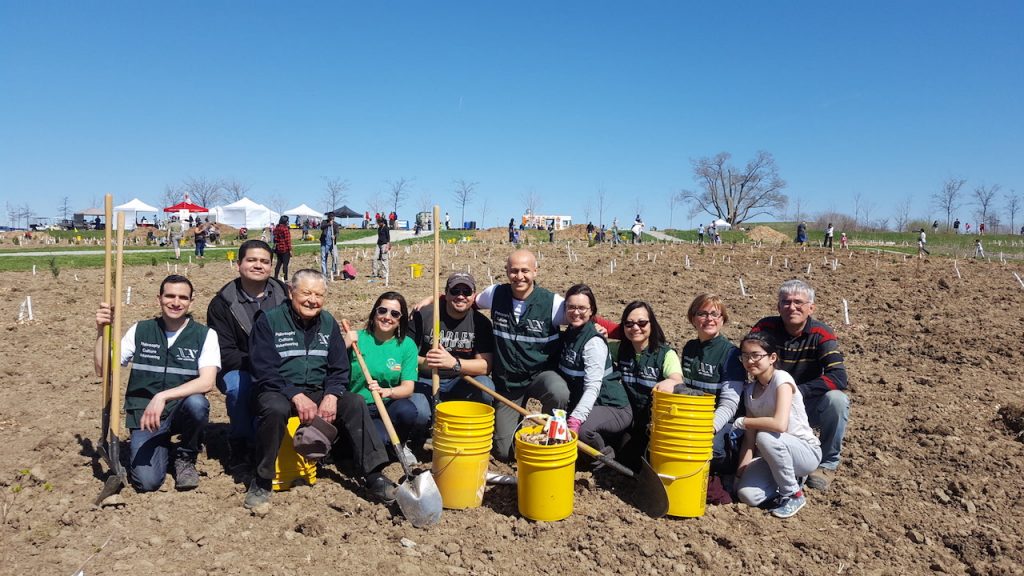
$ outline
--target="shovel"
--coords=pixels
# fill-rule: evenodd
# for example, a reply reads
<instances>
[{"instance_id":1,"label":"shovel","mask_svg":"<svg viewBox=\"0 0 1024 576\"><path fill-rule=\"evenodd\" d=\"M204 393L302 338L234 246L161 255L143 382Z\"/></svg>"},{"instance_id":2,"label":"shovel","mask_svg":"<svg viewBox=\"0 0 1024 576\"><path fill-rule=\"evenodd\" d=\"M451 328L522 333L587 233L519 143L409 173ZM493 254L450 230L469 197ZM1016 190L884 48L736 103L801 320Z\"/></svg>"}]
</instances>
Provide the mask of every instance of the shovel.
<instances>
[{"instance_id":1,"label":"shovel","mask_svg":"<svg viewBox=\"0 0 1024 576\"><path fill-rule=\"evenodd\" d=\"M436 204L433 208L434 233L433 242L433 287L434 303L432 311L433 340L432 349L437 350L440 346L440 302L438 296L440 292L440 228L437 224L440 218L440 207ZM440 381L439 373L437 368L433 368L431 372L432 384L432 407L436 408L438 402Z\"/></svg>"},{"instance_id":2,"label":"shovel","mask_svg":"<svg viewBox=\"0 0 1024 576\"><path fill-rule=\"evenodd\" d=\"M103 346L101 439L98 451L107 463L111 471L95 501L97 505L110 496L119 492L121 488L128 485L127 473L120 461L120 442L119 435L121 426L120 397L120 343L121 323L123 315L120 300L123 271L123 248L124 212L118 212L117 251L113 290L111 286L111 244L112 196L108 193L105 198L105 251L104 300L113 306L112 326L108 325L104 330ZM116 296L119 302L113 302Z\"/></svg>"},{"instance_id":3,"label":"shovel","mask_svg":"<svg viewBox=\"0 0 1024 576\"><path fill-rule=\"evenodd\" d=\"M633 497L634 504L642 511L652 518L659 518L667 514L669 507L668 495L663 482L645 458L642 459L642 466L639 472L634 472L612 458L587 444L577 440L578 448L589 456L603 463L619 473L636 479L636 485ZM540 424L549 417L544 414L543 419L533 416L522 407L480 383L472 377L463 375L464 380L508 406L522 415Z\"/></svg>"},{"instance_id":4,"label":"shovel","mask_svg":"<svg viewBox=\"0 0 1024 576\"><path fill-rule=\"evenodd\" d=\"M398 487L397 494L397 502L403 514L413 526L418 528L427 527L439 523L442 511L442 497L431 473L420 473L414 477L410 465L405 459L402 447L382 399L377 391L370 391L405 475ZM368 383L373 380L357 343L353 342L352 347L365 378ZM349 327L345 321L346 333Z\"/></svg>"}]
</instances>

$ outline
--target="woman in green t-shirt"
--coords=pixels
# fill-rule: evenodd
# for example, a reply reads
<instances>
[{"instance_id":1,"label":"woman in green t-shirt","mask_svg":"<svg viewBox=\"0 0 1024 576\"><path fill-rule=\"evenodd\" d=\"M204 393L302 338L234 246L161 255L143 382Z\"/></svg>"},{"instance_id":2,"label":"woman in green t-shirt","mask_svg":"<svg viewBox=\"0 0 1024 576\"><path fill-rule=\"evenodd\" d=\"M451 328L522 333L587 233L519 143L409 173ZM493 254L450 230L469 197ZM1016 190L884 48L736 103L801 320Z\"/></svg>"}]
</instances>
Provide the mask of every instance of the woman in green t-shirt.
<instances>
[{"instance_id":1,"label":"woman in green t-shirt","mask_svg":"<svg viewBox=\"0 0 1024 576\"><path fill-rule=\"evenodd\" d=\"M357 362L354 351L350 350L352 370L349 386L350 391L363 396L385 444L390 443L380 415L372 399L371 390L376 390L382 397L400 440L405 443L416 426L417 410L411 399L417 374L417 348L412 339L408 337L408 311L406 301L399 292L389 291L379 296L370 311L365 328L359 331L351 330L346 335L347 343L357 341L361 352L369 370L372 379L368 382Z\"/></svg>"}]
</instances>

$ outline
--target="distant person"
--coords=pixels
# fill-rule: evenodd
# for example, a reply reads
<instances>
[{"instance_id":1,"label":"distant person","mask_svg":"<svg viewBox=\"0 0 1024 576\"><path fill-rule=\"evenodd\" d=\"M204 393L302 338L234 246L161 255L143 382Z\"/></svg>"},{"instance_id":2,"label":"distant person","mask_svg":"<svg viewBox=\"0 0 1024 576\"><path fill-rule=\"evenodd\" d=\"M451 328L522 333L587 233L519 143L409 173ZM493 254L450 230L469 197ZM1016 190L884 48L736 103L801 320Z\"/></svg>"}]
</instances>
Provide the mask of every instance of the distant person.
<instances>
[{"instance_id":1,"label":"distant person","mask_svg":"<svg viewBox=\"0 0 1024 576\"><path fill-rule=\"evenodd\" d=\"M847 233L843 232L840 239L841 249L848 249L848 240Z\"/></svg>"},{"instance_id":2,"label":"distant person","mask_svg":"<svg viewBox=\"0 0 1024 576\"><path fill-rule=\"evenodd\" d=\"M975 253L974 258L985 258L985 255L981 240L980 239L975 239Z\"/></svg>"},{"instance_id":3,"label":"distant person","mask_svg":"<svg viewBox=\"0 0 1024 576\"><path fill-rule=\"evenodd\" d=\"M966 234L970 234L971 230L971 225L968 221L966 224L965 222L965 232Z\"/></svg>"},{"instance_id":4,"label":"distant person","mask_svg":"<svg viewBox=\"0 0 1024 576\"><path fill-rule=\"evenodd\" d=\"M445 229L447 230L451 230L450 216L449 215L447 211L445 214Z\"/></svg>"},{"instance_id":5,"label":"distant person","mask_svg":"<svg viewBox=\"0 0 1024 576\"><path fill-rule=\"evenodd\" d=\"M325 277L333 279L337 274L338 265L336 251L336 244L339 227L334 220L335 218L333 213L328 213L325 220L321 224L320 242L321 254L320 256L321 272ZM327 265L330 258L331 264L330 269Z\"/></svg>"},{"instance_id":6,"label":"distant person","mask_svg":"<svg viewBox=\"0 0 1024 576\"><path fill-rule=\"evenodd\" d=\"M288 225L290 216L282 215L279 220L273 231L274 249L277 259L277 263L275 267L274 278L286 281L289 279L288 269L291 255L292 246L290 229ZM283 277L279 275L283 267L284 274Z\"/></svg>"},{"instance_id":7,"label":"distant person","mask_svg":"<svg viewBox=\"0 0 1024 576\"><path fill-rule=\"evenodd\" d=\"M798 225L796 238L795 240L797 244L802 245L806 244L807 240L807 228L805 222L801 221Z\"/></svg>"},{"instance_id":8,"label":"distant person","mask_svg":"<svg viewBox=\"0 0 1024 576\"><path fill-rule=\"evenodd\" d=\"M934 220L932 225L933 231L933 233L937 233L938 227L939 229L939 224L938 220Z\"/></svg>"},{"instance_id":9,"label":"distant person","mask_svg":"<svg viewBox=\"0 0 1024 576\"><path fill-rule=\"evenodd\" d=\"M204 257L206 245L208 237L208 224L200 222L194 231L195 253L198 259L203 259Z\"/></svg>"},{"instance_id":10,"label":"distant person","mask_svg":"<svg viewBox=\"0 0 1024 576\"><path fill-rule=\"evenodd\" d=\"M919 230L918 245L918 254L919 258L922 258L926 255L930 255L930 251L926 247L927 240L926 235L925 229L923 227Z\"/></svg>"},{"instance_id":11,"label":"distant person","mask_svg":"<svg viewBox=\"0 0 1024 576\"><path fill-rule=\"evenodd\" d=\"M594 231L595 233L595 228L592 222L588 222L588 224L586 228L588 243L592 241L593 241Z\"/></svg>"},{"instance_id":12,"label":"distant person","mask_svg":"<svg viewBox=\"0 0 1024 576\"><path fill-rule=\"evenodd\" d=\"M829 222L826 229L825 234L824 248L833 248L834 230L833 223Z\"/></svg>"},{"instance_id":13,"label":"distant person","mask_svg":"<svg viewBox=\"0 0 1024 576\"><path fill-rule=\"evenodd\" d=\"M986 226L984 222L980 222L982 223L979 223L978 228L979 235L983 235L985 234Z\"/></svg>"},{"instance_id":14,"label":"distant person","mask_svg":"<svg viewBox=\"0 0 1024 576\"><path fill-rule=\"evenodd\" d=\"M508 234L509 244L514 243L515 239L514 238L515 227L514 222L514 218L510 218L508 226Z\"/></svg>"},{"instance_id":15,"label":"distant person","mask_svg":"<svg viewBox=\"0 0 1024 576\"><path fill-rule=\"evenodd\" d=\"M175 254L175 259L180 259L180 252L181 242L184 232L184 227L183 223L178 216L172 216L169 224L168 225L168 240L173 246Z\"/></svg>"},{"instance_id":16,"label":"distant person","mask_svg":"<svg viewBox=\"0 0 1024 576\"><path fill-rule=\"evenodd\" d=\"M632 238L632 244L638 244L642 243L642 234L644 227L644 223L640 220L638 215L636 220L631 228Z\"/></svg>"},{"instance_id":17,"label":"distant person","mask_svg":"<svg viewBox=\"0 0 1024 576\"><path fill-rule=\"evenodd\" d=\"M700 245L704 245L705 229L702 223L700 223L698 227L698 244Z\"/></svg>"},{"instance_id":18,"label":"distant person","mask_svg":"<svg viewBox=\"0 0 1024 576\"><path fill-rule=\"evenodd\" d=\"M611 230L612 236L612 244L615 245L622 243L622 239L620 235L620 231L617 222L617 218L614 217Z\"/></svg>"},{"instance_id":19,"label":"distant person","mask_svg":"<svg viewBox=\"0 0 1024 576\"><path fill-rule=\"evenodd\" d=\"M342 273L343 280L355 280L356 278L357 272L353 264L350 261L346 260L343 262Z\"/></svg>"},{"instance_id":20,"label":"distant person","mask_svg":"<svg viewBox=\"0 0 1024 576\"><path fill-rule=\"evenodd\" d=\"M959 234L959 231L961 223L959 219L956 219L953 224L953 229L955 234Z\"/></svg>"},{"instance_id":21,"label":"distant person","mask_svg":"<svg viewBox=\"0 0 1024 576\"><path fill-rule=\"evenodd\" d=\"M378 220L378 230L375 256L373 261L371 274L372 278L386 278L389 273L389 263L391 243L390 232L384 219Z\"/></svg>"}]
</instances>

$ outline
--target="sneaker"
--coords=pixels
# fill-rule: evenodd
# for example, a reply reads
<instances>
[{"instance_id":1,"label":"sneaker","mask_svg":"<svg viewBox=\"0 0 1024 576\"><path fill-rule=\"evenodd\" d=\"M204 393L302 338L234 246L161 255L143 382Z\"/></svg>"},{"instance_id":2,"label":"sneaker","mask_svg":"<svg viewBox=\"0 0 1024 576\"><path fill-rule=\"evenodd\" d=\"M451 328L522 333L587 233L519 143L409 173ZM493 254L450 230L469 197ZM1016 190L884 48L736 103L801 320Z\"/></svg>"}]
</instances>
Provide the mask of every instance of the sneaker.
<instances>
[{"instance_id":1,"label":"sneaker","mask_svg":"<svg viewBox=\"0 0 1024 576\"><path fill-rule=\"evenodd\" d=\"M795 515L806 503L806 499L801 491L789 497L783 497L779 506L771 510L771 514L776 517L782 519L789 518Z\"/></svg>"},{"instance_id":2,"label":"sneaker","mask_svg":"<svg viewBox=\"0 0 1024 576\"><path fill-rule=\"evenodd\" d=\"M258 478L254 478L250 483L245 497L243 506L247 509L252 509L261 506L269 504L272 492L270 481Z\"/></svg>"},{"instance_id":3,"label":"sneaker","mask_svg":"<svg viewBox=\"0 0 1024 576\"><path fill-rule=\"evenodd\" d=\"M385 504L391 504L396 502L398 485L380 473L373 473L366 478L365 484L367 489L373 497Z\"/></svg>"},{"instance_id":4,"label":"sneaker","mask_svg":"<svg viewBox=\"0 0 1024 576\"><path fill-rule=\"evenodd\" d=\"M179 456L175 459L174 466L175 489L181 491L196 489L199 483L199 474L195 466L195 456L190 457L186 456Z\"/></svg>"},{"instance_id":5,"label":"sneaker","mask_svg":"<svg viewBox=\"0 0 1024 576\"><path fill-rule=\"evenodd\" d=\"M835 470L819 467L808 475L806 481L806 486L815 490L823 491L827 491L830 485L832 479L835 475Z\"/></svg>"}]
</instances>

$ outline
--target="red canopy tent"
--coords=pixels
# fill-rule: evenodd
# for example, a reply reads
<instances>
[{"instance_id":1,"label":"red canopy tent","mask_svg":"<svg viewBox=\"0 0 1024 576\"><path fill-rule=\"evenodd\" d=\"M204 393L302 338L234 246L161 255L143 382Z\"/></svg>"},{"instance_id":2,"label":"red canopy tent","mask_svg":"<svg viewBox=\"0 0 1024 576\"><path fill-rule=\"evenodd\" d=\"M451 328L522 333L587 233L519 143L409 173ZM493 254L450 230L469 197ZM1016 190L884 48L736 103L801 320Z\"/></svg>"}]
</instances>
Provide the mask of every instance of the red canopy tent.
<instances>
[{"instance_id":1,"label":"red canopy tent","mask_svg":"<svg viewBox=\"0 0 1024 576\"><path fill-rule=\"evenodd\" d=\"M182 212L205 213L210 212L207 208L194 204L186 200L173 206L164 208L163 212Z\"/></svg>"}]
</instances>

